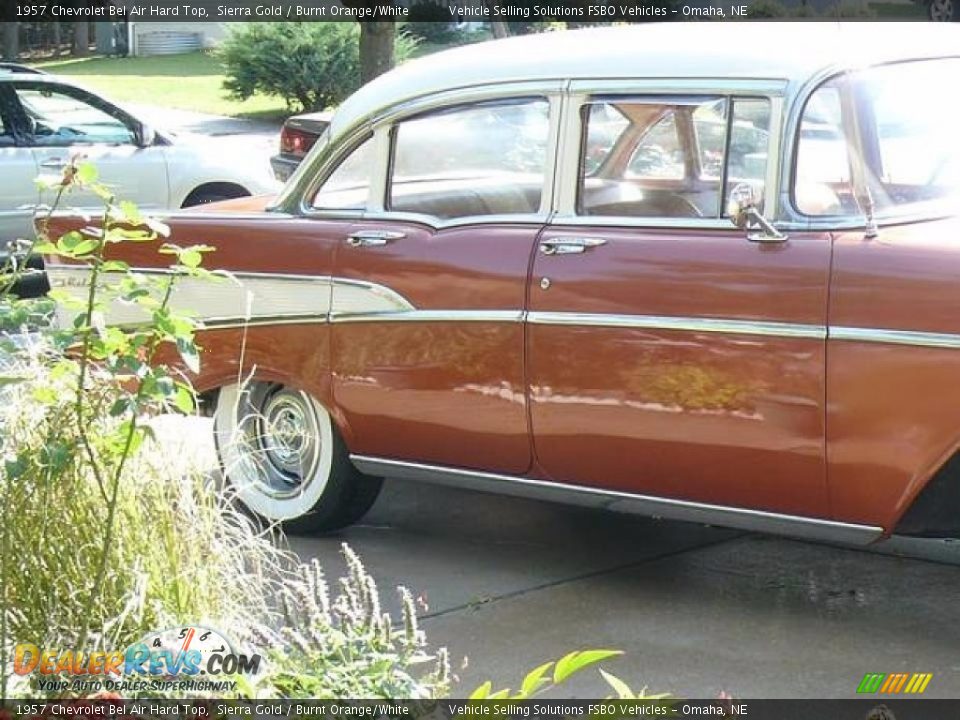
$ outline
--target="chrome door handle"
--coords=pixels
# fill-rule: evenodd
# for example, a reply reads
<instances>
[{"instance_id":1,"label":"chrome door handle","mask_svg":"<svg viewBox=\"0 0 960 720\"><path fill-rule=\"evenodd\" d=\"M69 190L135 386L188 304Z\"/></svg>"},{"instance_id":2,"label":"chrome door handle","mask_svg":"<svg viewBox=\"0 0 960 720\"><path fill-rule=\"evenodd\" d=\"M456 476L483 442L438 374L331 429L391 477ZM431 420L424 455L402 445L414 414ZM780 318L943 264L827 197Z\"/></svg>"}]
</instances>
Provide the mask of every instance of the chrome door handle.
<instances>
[{"instance_id":1,"label":"chrome door handle","mask_svg":"<svg viewBox=\"0 0 960 720\"><path fill-rule=\"evenodd\" d=\"M395 240L405 237L405 233L396 231L386 231L371 230L367 231L358 231L348 236L347 243L352 247L370 247L383 246Z\"/></svg>"},{"instance_id":2,"label":"chrome door handle","mask_svg":"<svg viewBox=\"0 0 960 720\"><path fill-rule=\"evenodd\" d=\"M542 254L549 255L574 254L583 253L588 249L598 247L603 245L607 242L604 238L590 237L564 237L544 240L540 242L540 250Z\"/></svg>"},{"instance_id":3,"label":"chrome door handle","mask_svg":"<svg viewBox=\"0 0 960 720\"><path fill-rule=\"evenodd\" d=\"M59 158L49 158L40 163L40 167L47 168L61 168L65 167L66 163L65 159Z\"/></svg>"}]
</instances>

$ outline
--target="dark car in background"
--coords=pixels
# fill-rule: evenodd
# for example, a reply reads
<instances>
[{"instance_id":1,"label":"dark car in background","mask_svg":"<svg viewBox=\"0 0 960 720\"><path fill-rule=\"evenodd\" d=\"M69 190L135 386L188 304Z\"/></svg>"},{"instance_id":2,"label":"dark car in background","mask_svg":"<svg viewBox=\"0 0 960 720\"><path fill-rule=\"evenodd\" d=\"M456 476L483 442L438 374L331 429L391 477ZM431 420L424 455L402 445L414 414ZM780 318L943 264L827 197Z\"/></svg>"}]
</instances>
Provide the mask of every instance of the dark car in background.
<instances>
[{"instance_id":1,"label":"dark car in background","mask_svg":"<svg viewBox=\"0 0 960 720\"><path fill-rule=\"evenodd\" d=\"M925 6L928 19L935 22L939 22L960 21L960 13L958 0L913 0Z\"/></svg>"},{"instance_id":2,"label":"dark car in background","mask_svg":"<svg viewBox=\"0 0 960 720\"><path fill-rule=\"evenodd\" d=\"M271 165L276 178L285 182L290 176L329 125L332 116L332 112L315 112L292 116L286 120L281 131L279 153L271 158Z\"/></svg>"}]
</instances>

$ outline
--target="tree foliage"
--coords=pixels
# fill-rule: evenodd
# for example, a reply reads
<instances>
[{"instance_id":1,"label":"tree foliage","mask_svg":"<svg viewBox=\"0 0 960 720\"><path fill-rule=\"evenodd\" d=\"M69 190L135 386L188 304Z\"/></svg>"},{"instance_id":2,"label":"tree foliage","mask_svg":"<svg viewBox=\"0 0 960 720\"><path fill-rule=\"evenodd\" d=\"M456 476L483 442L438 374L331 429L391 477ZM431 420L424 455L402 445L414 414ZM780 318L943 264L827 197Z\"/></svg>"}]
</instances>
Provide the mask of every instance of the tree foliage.
<instances>
[{"instance_id":1,"label":"tree foliage","mask_svg":"<svg viewBox=\"0 0 960 720\"><path fill-rule=\"evenodd\" d=\"M220 51L227 77L223 86L235 97L242 100L258 93L280 96L292 110L319 110L338 104L361 86L360 28L357 23L270 22L241 24L224 42ZM409 57L416 43L401 33L395 43L395 59L401 61Z\"/></svg>"}]
</instances>

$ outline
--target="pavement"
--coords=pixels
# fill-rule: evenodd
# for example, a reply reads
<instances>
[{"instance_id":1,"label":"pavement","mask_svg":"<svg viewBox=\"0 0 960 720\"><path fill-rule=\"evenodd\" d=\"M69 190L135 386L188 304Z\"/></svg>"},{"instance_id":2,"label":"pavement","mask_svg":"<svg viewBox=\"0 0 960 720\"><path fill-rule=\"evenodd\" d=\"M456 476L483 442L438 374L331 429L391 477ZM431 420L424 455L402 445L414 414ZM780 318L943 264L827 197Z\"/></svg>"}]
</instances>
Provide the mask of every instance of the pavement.
<instances>
[{"instance_id":1,"label":"pavement","mask_svg":"<svg viewBox=\"0 0 960 720\"><path fill-rule=\"evenodd\" d=\"M893 556L872 550L842 548L690 524L655 520L390 479L372 510L359 524L333 535L289 537L289 544L304 562L317 557L331 579L341 574L341 543L357 551L378 583L388 609L397 610L393 587L402 584L424 600L421 623L432 645L449 647L459 680L453 695L465 695L489 678L498 687L517 687L524 675L539 664L576 649L611 648L625 653L603 666L635 688L695 698L714 698L722 691L741 698L850 698L866 672L931 672L934 676L924 696L935 698L960 698L960 625L956 621L960 597L960 554L944 555L937 561ZM198 461L215 466L210 436L209 419L168 418L162 433L179 437ZM592 669L547 697L602 697L610 692Z\"/></svg>"}]
</instances>

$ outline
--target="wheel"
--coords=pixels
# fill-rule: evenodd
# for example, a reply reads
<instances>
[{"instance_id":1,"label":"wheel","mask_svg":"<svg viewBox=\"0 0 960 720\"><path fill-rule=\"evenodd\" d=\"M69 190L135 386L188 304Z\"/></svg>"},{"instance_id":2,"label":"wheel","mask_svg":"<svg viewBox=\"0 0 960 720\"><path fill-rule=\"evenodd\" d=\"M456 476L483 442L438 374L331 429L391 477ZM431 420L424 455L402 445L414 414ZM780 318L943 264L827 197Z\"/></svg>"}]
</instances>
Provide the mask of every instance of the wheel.
<instances>
[{"instance_id":1,"label":"wheel","mask_svg":"<svg viewBox=\"0 0 960 720\"><path fill-rule=\"evenodd\" d=\"M269 523L283 522L284 528L298 533L336 530L356 522L370 509L380 491L382 480L362 475L350 462L346 447L327 411L317 400L304 391L275 383L251 382L243 386L231 385L220 389L215 413L214 430L217 451L224 475L245 507Z\"/></svg>"},{"instance_id":2,"label":"wheel","mask_svg":"<svg viewBox=\"0 0 960 720\"><path fill-rule=\"evenodd\" d=\"M929 0L927 8L928 10L928 16L931 21L940 22L946 22L953 21L956 10L956 0Z\"/></svg>"}]
</instances>

